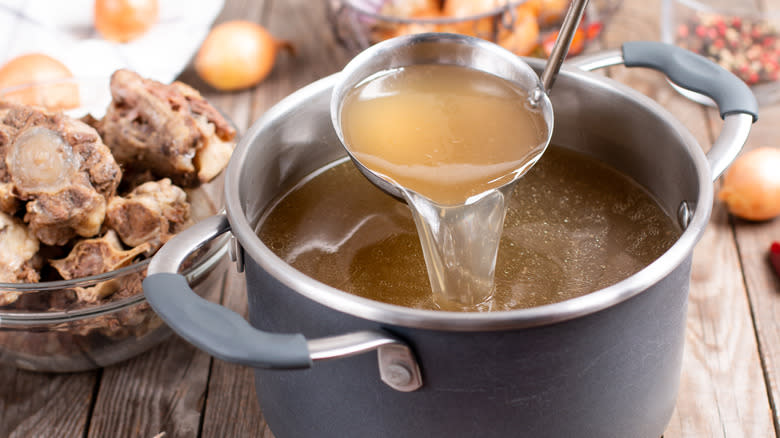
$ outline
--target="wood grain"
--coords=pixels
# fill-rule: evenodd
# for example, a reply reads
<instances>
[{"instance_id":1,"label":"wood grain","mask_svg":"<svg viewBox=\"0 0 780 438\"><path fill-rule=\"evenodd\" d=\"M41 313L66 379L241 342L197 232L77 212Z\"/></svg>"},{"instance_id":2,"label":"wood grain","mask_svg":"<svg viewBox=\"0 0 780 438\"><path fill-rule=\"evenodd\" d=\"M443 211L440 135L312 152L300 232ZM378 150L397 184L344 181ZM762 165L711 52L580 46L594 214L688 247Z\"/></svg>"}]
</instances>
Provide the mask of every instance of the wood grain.
<instances>
[{"instance_id":1,"label":"wood grain","mask_svg":"<svg viewBox=\"0 0 780 438\"><path fill-rule=\"evenodd\" d=\"M715 203L711 221L702 240L695 249L681 383L677 406L664 437L764 437L775 436L758 348L734 238L722 205ZM690 130L706 151L711 145L720 126L711 123L709 111L677 94L659 73L619 67L612 72L613 77L658 101ZM660 2L645 1L641 2L626 2L606 34L607 46L616 47L624 40L658 39Z\"/></svg>"},{"instance_id":2,"label":"wood grain","mask_svg":"<svg viewBox=\"0 0 780 438\"><path fill-rule=\"evenodd\" d=\"M263 22L275 37L290 41L295 47L295 55L280 53L276 65L268 79L259 85L253 92L252 118L256 119L271 106L292 92L316 80L340 70L350 60L351 54L338 44L327 21L326 8L326 1L286 0L267 1L270 5L267 9L268 15L263 17Z\"/></svg>"},{"instance_id":3,"label":"wood grain","mask_svg":"<svg viewBox=\"0 0 780 438\"><path fill-rule=\"evenodd\" d=\"M268 430L255 394L253 375L250 368L225 362L217 359L212 359L212 364L204 407L201 437L262 437ZM251 113L252 92L222 93L206 88L201 88L208 99L221 108L229 108L228 113L236 124L240 133L244 133L255 117ZM217 22L238 19L243 19L264 24L271 3L267 1L232 1L227 3ZM228 268L222 299L222 304L242 315L246 315L246 305L245 284L242 276L235 271L235 266L231 263Z\"/></svg>"},{"instance_id":4,"label":"wood grain","mask_svg":"<svg viewBox=\"0 0 780 438\"><path fill-rule=\"evenodd\" d=\"M778 382L780 375L780 328L777 323L780 319L780 278L773 270L768 259L769 247L772 241L780 241L780 219L762 222L750 222L732 218L733 226L735 230L742 267L751 303L755 329L757 333L767 387L771 398L772 414L776 431L780 430L780 417L777 410L780 397ZM780 106L760 107L759 121L755 123L745 150L761 147L778 147L777 122L780 118Z\"/></svg>"},{"instance_id":5,"label":"wood grain","mask_svg":"<svg viewBox=\"0 0 780 438\"><path fill-rule=\"evenodd\" d=\"M336 43L325 24L325 2L283 1L273 1L266 0L262 6L242 13L265 26L278 38L288 40L295 46L295 55L281 53L270 76L251 92L243 93L235 99L242 103L233 102L234 108L249 109L248 116L250 122L260 117L265 110L295 90L319 78L341 69L350 56ZM272 433L263 419L255 390L252 369L214 359L204 415L203 437L254 437L273 438ZM223 301L224 305L245 316L247 311L244 277L234 273L231 267ZM218 104L221 97L208 95Z\"/></svg>"},{"instance_id":6,"label":"wood grain","mask_svg":"<svg viewBox=\"0 0 780 438\"><path fill-rule=\"evenodd\" d=\"M0 437L16 438L29 437L41 438L78 437L83 436L97 379L98 372L89 372L73 374L55 374L35 373L4 366L0 370Z\"/></svg>"},{"instance_id":7,"label":"wood grain","mask_svg":"<svg viewBox=\"0 0 780 438\"><path fill-rule=\"evenodd\" d=\"M97 438L106 437L152 437L164 431L167 438L197 436L199 428L204 396L208 378L210 360L209 356L175 337L148 352L119 365L109 367L104 370L92 417L88 436Z\"/></svg>"},{"instance_id":8,"label":"wood grain","mask_svg":"<svg viewBox=\"0 0 780 438\"><path fill-rule=\"evenodd\" d=\"M261 412L256 395L252 370L248 367L227 363L214 358L208 390L208 397L204 414L203 437L268 437L270 433ZM231 267L231 271L227 277L223 305L245 316L246 312L246 299L244 278Z\"/></svg>"}]
</instances>

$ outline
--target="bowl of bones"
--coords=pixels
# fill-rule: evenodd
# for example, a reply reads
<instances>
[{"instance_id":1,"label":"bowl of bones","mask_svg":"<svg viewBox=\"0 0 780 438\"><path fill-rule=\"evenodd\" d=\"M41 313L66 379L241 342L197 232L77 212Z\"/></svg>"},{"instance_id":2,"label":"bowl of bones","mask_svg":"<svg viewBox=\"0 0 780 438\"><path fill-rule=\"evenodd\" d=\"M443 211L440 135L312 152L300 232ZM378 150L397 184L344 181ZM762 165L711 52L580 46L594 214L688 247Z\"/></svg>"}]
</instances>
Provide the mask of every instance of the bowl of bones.
<instances>
[{"instance_id":1,"label":"bowl of bones","mask_svg":"<svg viewBox=\"0 0 780 438\"><path fill-rule=\"evenodd\" d=\"M494 42L520 56L548 57L551 51L560 26L569 4L569 0L329 0L330 24L338 41L349 49L362 50L373 44L397 36L429 32L439 32L465 34ZM568 55L576 56L587 49L602 30L605 21L620 4L620 0L603 0L589 4L573 38Z\"/></svg>"},{"instance_id":2,"label":"bowl of bones","mask_svg":"<svg viewBox=\"0 0 780 438\"><path fill-rule=\"evenodd\" d=\"M72 78L20 85L0 90L0 364L47 372L73 372L107 366L128 359L160 343L172 334L146 303L141 286L150 257L173 236L190 225L223 209L222 174L236 142L236 128L194 89L180 82L165 84L142 77L130 70L118 70L109 78ZM218 293L225 268L226 241L222 239L192 255L181 270L203 297Z\"/></svg>"}]
</instances>

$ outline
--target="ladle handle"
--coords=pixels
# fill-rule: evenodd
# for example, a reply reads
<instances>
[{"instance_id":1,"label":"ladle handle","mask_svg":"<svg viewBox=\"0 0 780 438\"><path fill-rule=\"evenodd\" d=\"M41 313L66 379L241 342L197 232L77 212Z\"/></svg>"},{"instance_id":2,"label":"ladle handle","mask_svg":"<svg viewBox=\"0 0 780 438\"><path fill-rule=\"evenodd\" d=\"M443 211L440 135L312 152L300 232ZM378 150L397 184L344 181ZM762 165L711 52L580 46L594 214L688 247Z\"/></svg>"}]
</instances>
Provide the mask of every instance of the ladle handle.
<instances>
[{"instance_id":1,"label":"ladle handle","mask_svg":"<svg viewBox=\"0 0 780 438\"><path fill-rule=\"evenodd\" d=\"M744 82L722 67L702 56L685 49L672 45L658 42L646 41L625 42L622 47L624 63L626 67L644 67L653 69L663 72L674 83L684 88L707 96L713 99L718 106L722 119L730 114L743 113L751 115L754 122L758 119L758 104L752 92Z\"/></svg>"},{"instance_id":2,"label":"ladle handle","mask_svg":"<svg viewBox=\"0 0 780 438\"><path fill-rule=\"evenodd\" d=\"M163 246L150 262L143 284L145 297L154 310L173 330L190 343L216 357L226 361L259 368L282 369L295 369L311 367L314 361L341 358L377 350L380 378L393 389L406 392L415 390L422 385L420 369L409 347L396 337L382 331L362 331L316 339L308 340L301 334L281 334L265 332L254 328L240 315L224 307L201 298L190 287L185 277L177 273L182 262L192 253L210 241L231 230L226 215L217 215L200 222L177 235ZM394 372L399 366L409 372L405 373Z\"/></svg>"},{"instance_id":3,"label":"ladle handle","mask_svg":"<svg viewBox=\"0 0 780 438\"><path fill-rule=\"evenodd\" d=\"M545 93L549 94L566 56L577 29L582 19L588 0L573 0L570 4L549 57L540 78Z\"/></svg>"},{"instance_id":4,"label":"ladle handle","mask_svg":"<svg viewBox=\"0 0 780 438\"><path fill-rule=\"evenodd\" d=\"M708 96L714 100L724 121L724 126L707 155L713 180L717 179L729 166L740 152L749 134L751 126L758 118L758 104L750 88L740 79L717 64L700 55L670 44L646 41L624 42L621 51L609 51L586 56L572 61L568 64L587 71L623 64L627 67L646 67L662 72L673 82L683 88Z\"/></svg>"}]
</instances>

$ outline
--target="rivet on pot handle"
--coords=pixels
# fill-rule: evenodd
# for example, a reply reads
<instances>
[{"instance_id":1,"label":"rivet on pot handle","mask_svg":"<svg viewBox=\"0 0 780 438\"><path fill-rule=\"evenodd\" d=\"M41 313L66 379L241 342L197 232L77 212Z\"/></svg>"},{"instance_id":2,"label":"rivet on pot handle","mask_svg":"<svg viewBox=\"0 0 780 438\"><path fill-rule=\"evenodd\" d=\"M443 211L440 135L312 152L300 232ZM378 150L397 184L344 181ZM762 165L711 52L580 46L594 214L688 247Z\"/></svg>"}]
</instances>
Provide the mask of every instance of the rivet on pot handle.
<instances>
[{"instance_id":1,"label":"rivet on pot handle","mask_svg":"<svg viewBox=\"0 0 780 438\"><path fill-rule=\"evenodd\" d=\"M636 41L624 43L620 51L608 51L572 60L569 64L585 70L592 70L622 64L628 67L644 67L654 69L664 73L673 82L683 88L708 96L715 101L724 120L724 124L720 134L707 154L709 160L713 180L717 179L728 167L738 155L747 139L751 126L758 118L758 105L754 95L746 84L734 75L715 63L702 56L676 46L659 42Z\"/></svg>"},{"instance_id":2,"label":"rivet on pot handle","mask_svg":"<svg viewBox=\"0 0 780 438\"><path fill-rule=\"evenodd\" d=\"M252 327L243 317L224 307L201 298L191 289L184 276L177 273L181 264L187 256L218 236L231 230L226 215L217 215L200 222L180 233L162 247L150 262L143 285L145 297L156 313L176 332L188 342L222 360L254 367L276 369L294 369L311 367L314 361L341 358L377 350L381 379L392 388L406 392L413 391L422 386L421 372L412 352L406 344L391 335L378 331L363 331L311 340L307 340L302 334L277 334L265 332Z\"/></svg>"}]
</instances>

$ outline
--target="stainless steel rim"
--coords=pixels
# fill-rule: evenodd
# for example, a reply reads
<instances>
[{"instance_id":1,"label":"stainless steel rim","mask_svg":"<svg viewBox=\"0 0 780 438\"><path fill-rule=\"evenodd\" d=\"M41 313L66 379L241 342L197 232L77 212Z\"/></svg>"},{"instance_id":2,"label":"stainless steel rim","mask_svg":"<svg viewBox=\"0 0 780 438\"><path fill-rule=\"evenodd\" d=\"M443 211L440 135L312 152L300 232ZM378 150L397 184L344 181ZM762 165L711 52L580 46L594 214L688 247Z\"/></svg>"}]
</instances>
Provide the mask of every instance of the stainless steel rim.
<instances>
[{"instance_id":1,"label":"stainless steel rim","mask_svg":"<svg viewBox=\"0 0 780 438\"><path fill-rule=\"evenodd\" d=\"M357 317L382 323L408 327L452 331L489 331L521 328L553 324L600 311L633 297L665 277L688 258L703 233L709 219L713 196L712 179L707 159L695 139L680 122L653 100L624 85L605 77L564 66L560 75L574 76L585 85L600 87L607 86L631 97L636 103L661 116L680 134L696 168L700 194L692 206L694 211L688 226L674 245L661 257L634 275L611 286L574 299L533 308L487 313L463 313L414 309L378 302L343 292L312 279L287 264L262 243L244 214L239 197L241 167L254 143L266 127L292 109L305 104L311 95L325 91L338 80L338 73L322 79L292 94L279 103L252 126L237 147L228 167L225 186L227 214L233 233L255 263L291 289L320 304ZM529 64L541 66L542 60L526 59Z\"/></svg>"}]
</instances>

